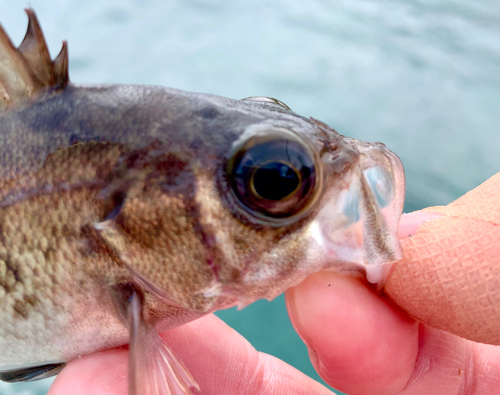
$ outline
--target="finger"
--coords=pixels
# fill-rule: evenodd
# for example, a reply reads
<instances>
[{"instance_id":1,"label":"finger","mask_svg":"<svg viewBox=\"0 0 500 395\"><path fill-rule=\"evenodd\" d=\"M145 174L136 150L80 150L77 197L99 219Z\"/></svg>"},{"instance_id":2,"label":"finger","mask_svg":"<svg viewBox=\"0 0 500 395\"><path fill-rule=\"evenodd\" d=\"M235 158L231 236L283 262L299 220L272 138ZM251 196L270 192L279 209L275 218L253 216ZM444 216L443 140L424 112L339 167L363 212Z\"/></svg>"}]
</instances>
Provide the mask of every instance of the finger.
<instances>
[{"instance_id":1,"label":"finger","mask_svg":"<svg viewBox=\"0 0 500 395\"><path fill-rule=\"evenodd\" d=\"M399 395L415 395L428 394L451 395L461 394L474 395L499 395L500 373L500 349L496 346L475 343L452 334L420 324L419 329L419 351L412 375L406 387Z\"/></svg>"},{"instance_id":2,"label":"finger","mask_svg":"<svg viewBox=\"0 0 500 395\"><path fill-rule=\"evenodd\" d=\"M69 394L76 395L128 395L128 388L127 363L128 350L124 349L115 349L83 357L72 361L59 373L49 391L47 395L65 395Z\"/></svg>"},{"instance_id":3,"label":"finger","mask_svg":"<svg viewBox=\"0 0 500 395\"><path fill-rule=\"evenodd\" d=\"M352 395L392 395L451 394L487 395L499 393L500 375L500 348L493 346L476 344L448 333L427 327L410 319L389 301L372 292L363 281L324 271L310 276L302 283L286 292L287 306L294 326L308 347L313 365L326 382L339 390Z\"/></svg>"},{"instance_id":4,"label":"finger","mask_svg":"<svg viewBox=\"0 0 500 395\"><path fill-rule=\"evenodd\" d=\"M500 225L500 172L499 172L473 190L461 197L447 206L431 207L425 210L444 214L453 217L474 219L486 222L496 225Z\"/></svg>"},{"instance_id":5,"label":"finger","mask_svg":"<svg viewBox=\"0 0 500 395\"><path fill-rule=\"evenodd\" d=\"M245 339L215 316L210 315L163 334L161 335L184 363L200 386L202 394L242 394L283 395L287 394L320 395L333 394L328 389L292 367L269 355L257 352ZM70 393L74 395L127 395L127 366L128 350L118 349L87 356L71 362L58 376L48 395L66 395Z\"/></svg>"},{"instance_id":6,"label":"finger","mask_svg":"<svg viewBox=\"0 0 500 395\"><path fill-rule=\"evenodd\" d=\"M404 259L397 263L385 286L385 291L392 300L417 319L436 328L445 330L474 341L499 345L500 341L500 251L500 173L477 188L446 207L436 207L427 209L444 216L422 224L404 246Z\"/></svg>"},{"instance_id":7,"label":"finger","mask_svg":"<svg viewBox=\"0 0 500 395\"><path fill-rule=\"evenodd\" d=\"M310 276L298 286L287 291L286 295L287 305L293 325L308 347L313 365L326 382L341 391L351 394L394 394L403 389L411 377L418 350L418 324L393 306L390 302L379 297L367 287L365 282L355 278L347 277L332 272L324 271Z\"/></svg>"}]
</instances>

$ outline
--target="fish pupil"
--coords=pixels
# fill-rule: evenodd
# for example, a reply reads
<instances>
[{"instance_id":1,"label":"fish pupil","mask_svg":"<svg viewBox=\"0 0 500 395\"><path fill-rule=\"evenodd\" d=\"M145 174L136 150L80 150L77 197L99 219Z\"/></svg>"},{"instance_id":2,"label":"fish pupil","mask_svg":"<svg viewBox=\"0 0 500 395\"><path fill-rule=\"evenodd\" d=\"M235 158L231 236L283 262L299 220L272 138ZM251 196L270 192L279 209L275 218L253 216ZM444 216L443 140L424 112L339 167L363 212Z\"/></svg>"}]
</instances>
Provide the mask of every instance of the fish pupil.
<instances>
[{"instance_id":1,"label":"fish pupil","mask_svg":"<svg viewBox=\"0 0 500 395\"><path fill-rule=\"evenodd\" d=\"M278 162L270 162L258 167L255 171L253 177L253 186L256 193L261 197L268 200L273 200L277 201L285 198L294 192L299 185L300 181L299 175L297 173L292 167L284 163Z\"/></svg>"}]
</instances>

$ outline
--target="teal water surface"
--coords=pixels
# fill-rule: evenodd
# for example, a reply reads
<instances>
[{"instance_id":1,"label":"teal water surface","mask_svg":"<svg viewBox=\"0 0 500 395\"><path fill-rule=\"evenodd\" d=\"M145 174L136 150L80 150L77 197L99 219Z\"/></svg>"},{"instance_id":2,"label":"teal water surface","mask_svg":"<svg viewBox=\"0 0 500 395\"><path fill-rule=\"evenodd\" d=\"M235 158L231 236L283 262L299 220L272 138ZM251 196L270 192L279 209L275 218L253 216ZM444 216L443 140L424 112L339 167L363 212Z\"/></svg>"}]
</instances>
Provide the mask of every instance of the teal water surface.
<instances>
[{"instance_id":1,"label":"teal water surface","mask_svg":"<svg viewBox=\"0 0 500 395\"><path fill-rule=\"evenodd\" d=\"M29 0L0 0L0 21L17 44L21 41L27 23L22 9L30 4L37 11L53 54L59 51L61 40L69 40L71 80L80 83L124 83L153 84L238 98L256 95L276 96L298 113L325 121L342 133L367 141L380 140L399 155L405 166L407 178L406 211L432 205L447 204L500 170L500 5L497 1L442 0L438 2L425 0L264 1L180 0ZM272 302L260 301L238 313L232 309L218 315L240 332L259 350L275 355L316 378L305 348L289 323L283 301L281 296ZM0 384L0 394L46 394L50 381L13 385Z\"/></svg>"}]
</instances>

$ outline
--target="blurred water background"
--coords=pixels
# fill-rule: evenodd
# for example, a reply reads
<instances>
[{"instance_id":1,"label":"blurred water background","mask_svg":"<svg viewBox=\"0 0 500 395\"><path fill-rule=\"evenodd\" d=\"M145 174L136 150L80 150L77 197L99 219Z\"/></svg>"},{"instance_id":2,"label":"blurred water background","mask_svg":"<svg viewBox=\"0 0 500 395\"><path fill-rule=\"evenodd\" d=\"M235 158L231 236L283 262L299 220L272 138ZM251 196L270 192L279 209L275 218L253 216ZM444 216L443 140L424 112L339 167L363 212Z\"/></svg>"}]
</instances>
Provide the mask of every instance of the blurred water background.
<instances>
[{"instance_id":1,"label":"blurred water background","mask_svg":"<svg viewBox=\"0 0 500 395\"><path fill-rule=\"evenodd\" d=\"M256 95L278 97L298 113L322 120L344 134L368 141L380 140L400 156L405 166L407 178L406 212L432 205L447 204L500 170L500 2L493 0L404 0L252 0L98 0L0 0L0 21L17 45L23 38L27 21L22 8L31 5L37 12L53 55L58 53L62 39L69 40L70 80L79 83L102 83L153 84L238 98ZM289 323L282 296L273 302L261 301L239 312L231 310L217 314L245 336L259 350L275 355L319 380L307 357L307 351ZM0 385L0 395L45 395L51 380L30 384Z\"/></svg>"}]
</instances>

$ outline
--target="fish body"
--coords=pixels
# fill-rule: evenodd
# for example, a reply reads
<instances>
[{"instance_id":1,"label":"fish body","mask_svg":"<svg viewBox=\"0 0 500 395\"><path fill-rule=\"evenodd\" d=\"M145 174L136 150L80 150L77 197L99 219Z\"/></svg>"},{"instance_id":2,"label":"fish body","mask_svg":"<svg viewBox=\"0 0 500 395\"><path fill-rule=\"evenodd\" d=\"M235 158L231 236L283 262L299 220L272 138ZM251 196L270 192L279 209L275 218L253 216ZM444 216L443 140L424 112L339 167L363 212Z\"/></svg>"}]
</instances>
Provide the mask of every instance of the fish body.
<instances>
[{"instance_id":1,"label":"fish body","mask_svg":"<svg viewBox=\"0 0 500 395\"><path fill-rule=\"evenodd\" d=\"M5 97L0 106L0 364L0 378L8 381L29 380L54 374L67 360L131 342L130 394L189 394L196 383L174 359L169 362L184 380L178 389L170 380L164 393L144 390L154 380L147 361L169 353L156 332L170 329L217 310L237 305L244 306L260 298L272 299L308 275L324 268L344 272L365 271L373 282L381 281L390 263L401 257L396 231L404 197L404 174L399 159L380 143L364 143L341 135L322 122L297 115L279 101L265 98L233 99L154 86L108 85L77 86L68 82L66 46L55 61L47 60L48 52L33 11L28 11L30 23L24 43L15 50L2 30L0 56L9 61L0 62L0 87Z\"/></svg>"}]
</instances>

